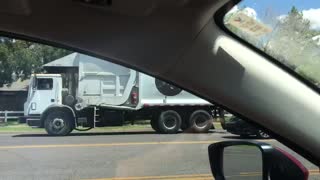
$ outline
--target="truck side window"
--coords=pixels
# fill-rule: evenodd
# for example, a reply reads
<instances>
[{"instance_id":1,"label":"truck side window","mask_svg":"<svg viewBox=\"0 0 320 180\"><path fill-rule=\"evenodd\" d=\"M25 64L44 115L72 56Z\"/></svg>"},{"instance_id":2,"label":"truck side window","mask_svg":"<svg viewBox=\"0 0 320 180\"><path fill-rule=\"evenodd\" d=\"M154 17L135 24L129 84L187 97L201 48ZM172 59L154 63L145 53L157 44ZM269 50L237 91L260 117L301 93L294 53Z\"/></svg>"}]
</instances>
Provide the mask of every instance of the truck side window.
<instances>
[{"instance_id":1,"label":"truck side window","mask_svg":"<svg viewBox=\"0 0 320 180\"><path fill-rule=\"evenodd\" d=\"M53 87L53 79L47 78L40 78L42 79L37 79L37 89L40 90L51 90Z\"/></svg>"}]
</instances>

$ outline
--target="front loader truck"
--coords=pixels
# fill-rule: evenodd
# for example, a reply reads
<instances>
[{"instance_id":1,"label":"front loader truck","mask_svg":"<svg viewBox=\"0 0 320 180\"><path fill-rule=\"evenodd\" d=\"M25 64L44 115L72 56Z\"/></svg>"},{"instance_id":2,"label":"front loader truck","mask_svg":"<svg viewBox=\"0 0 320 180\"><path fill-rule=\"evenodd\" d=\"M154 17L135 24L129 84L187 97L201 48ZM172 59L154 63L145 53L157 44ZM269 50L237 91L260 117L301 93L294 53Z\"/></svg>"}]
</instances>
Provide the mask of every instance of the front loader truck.
<instances>
[{"instance_id":1,"label":"front loader truck","mask_svg":"<svg viewBox=\"0 0 320 180\"><path fill-rule=\"evenodd\" d=\"M134 70L99 59L78 53L73 53L44 65L46 73L40 74L33 74L30 81L27 100L24 105L24 120L30 127L36 127L45 128L48 134L58 136L68 135L72 130L88 130L95 127L114 126L118 126L122 125L127 121L133 122L138 119L143 120L150 120L151 125L154 130L159 133L171 134L176 133L181 129L188 132L201 133L208 132L210 128L213 128L213 116L219 116L223 118L223 110L206 101L176 87L160 80Z\"/></svg>"}]
</instances>

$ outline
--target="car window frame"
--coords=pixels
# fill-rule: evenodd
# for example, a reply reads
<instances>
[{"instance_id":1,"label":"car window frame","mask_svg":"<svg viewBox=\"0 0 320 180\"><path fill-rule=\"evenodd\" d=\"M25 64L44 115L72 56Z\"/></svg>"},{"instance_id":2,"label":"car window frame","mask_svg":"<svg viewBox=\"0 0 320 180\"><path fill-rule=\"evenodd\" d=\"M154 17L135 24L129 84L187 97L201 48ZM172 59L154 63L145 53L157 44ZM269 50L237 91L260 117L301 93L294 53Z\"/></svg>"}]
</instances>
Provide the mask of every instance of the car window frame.
<instances>
[{"instance_id":1,"label":"car window frame","mask_svg":"<svg viewBox=\"0 0 320 180\"><path fill-rule=\"evenodd\" d=\"M320 96L320 88L315 85L304 78L299 74L287 66L283 64L275 58L266 53L240 37L227 28L224 23L224 17L235 5L239 4L242 0L229 0L228 2L221 6L221 8L217 10L213 17L215 23L221 30L234 39L254 52L262 56L268 61L281 69L314 91ZM254 121L244 116L237 112L229 111L235 115L248 123L253 125L263 130L271 135L275 139L299 154L315 165L320 166L320 161L318 161L313 157L312 153L303 148L291 141L286 138L279 135L266 128Z\"/></svg>"},{"instance_id":2,"label":"car window frame","mask_svg":"<svg viewBox=\"0 0 320 180\"><path fill-rule=\"evenodd\" d=\"M236 5L240 3L240 2L245 0L230 0L230 1L223 5L213 16L215 22L221 30L222 30L230 36L240 42L241 44L246 46L255 52L264 57L270 62L281 68L283 70L288 73L292 76L300 81L316 92L320 95L320 88L318 87L314 84L306 79L298 73L289 67L285 65L276 59L250 43L237 35L227 28L224 23L224 18L227 13Z\"/></svg>"}]
</instances>

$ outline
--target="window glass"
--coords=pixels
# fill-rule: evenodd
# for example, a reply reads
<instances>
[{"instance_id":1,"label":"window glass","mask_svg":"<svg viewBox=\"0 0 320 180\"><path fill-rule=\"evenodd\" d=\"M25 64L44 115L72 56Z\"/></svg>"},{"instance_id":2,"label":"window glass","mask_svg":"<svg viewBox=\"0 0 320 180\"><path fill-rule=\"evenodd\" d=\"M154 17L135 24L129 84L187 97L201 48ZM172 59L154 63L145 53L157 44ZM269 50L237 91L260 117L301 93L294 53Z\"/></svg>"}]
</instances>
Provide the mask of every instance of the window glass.
<instances>
[{"instance_id":1,"label":"window glass","mask_svg":"<svg viewBox=\"0 0 320 180\"><path fill-rule=\"evenodd\" d=\"M37 79L37 89L40 90L51 90L53 87L53 79L49 78L39 78L41 79Z\"/></svg>"},{"instance_id":2,"label":"window glass","mask_svg":"<svg viewBox=\"0 0 320 180\"><path fill-rule=\"evenodd\" d=\"M241 38L247 41L261 50L270 55L302 76L306 79L318 86L320 85L320 19L320 1L308 0L303 1L293 0L262 0L258 1L254 0L244 0L230 10L224 17L224 23L227 28Z\"/></svg>"},{"instance_id":3,"label":"window glass","mask_svg":"<svg viewBox=\"0 0 320 180\"><path fill-rule=\"evenodd\" d=\"M290 153L306 166L310 173L311 178L318 178L319 168L286 147L274 139L269 134L239 118L225 112L221 108L168 83L132 69L80 53L36 43L15 39L0 37L0 155L1 179L141 179L213 179L208 159L208 146L214 142L240 139L265 141ZM261 166L256 159L258 154L244 146L240 148L228 149L226 160L229 168L225 175L233 179L256 179L260 177ZM229 20L227 26L252 43L256 42L257 37L262 38L259 43L264 43L265 34L272 33L270 26L258 21L256 29L261 29L255 33L251 33L250 29L243 27L243 31L237 30ZM256 13L243 7L244 18L250 17ZM3 117L8 112L12 119L6 121ZM230 12L227 18L236 19ZM244 163L248 164L247 168L240 165ZM20 112L19 116L11 112ZM43 116L47 117L42 121Z\"/></svg>"}]
</instances>

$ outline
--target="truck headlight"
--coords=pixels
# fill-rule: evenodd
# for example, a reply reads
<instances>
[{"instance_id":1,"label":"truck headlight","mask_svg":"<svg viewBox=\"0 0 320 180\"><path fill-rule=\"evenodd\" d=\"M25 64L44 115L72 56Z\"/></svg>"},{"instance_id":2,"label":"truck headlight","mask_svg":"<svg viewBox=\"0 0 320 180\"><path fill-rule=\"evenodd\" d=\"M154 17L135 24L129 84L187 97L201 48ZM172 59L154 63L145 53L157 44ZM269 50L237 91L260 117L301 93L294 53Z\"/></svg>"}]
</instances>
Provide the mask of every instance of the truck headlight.
<instances>
[{"instance_id":1,"label":"truck headlight","mask_svg":"<svg viewBox=\"0 0 320 180\"><path fill-rule=\"evenodd\" d=\"M31 104L31 110L36 110L36 103L34 102L32 103Z\"/></svg>"}]
</instances>

